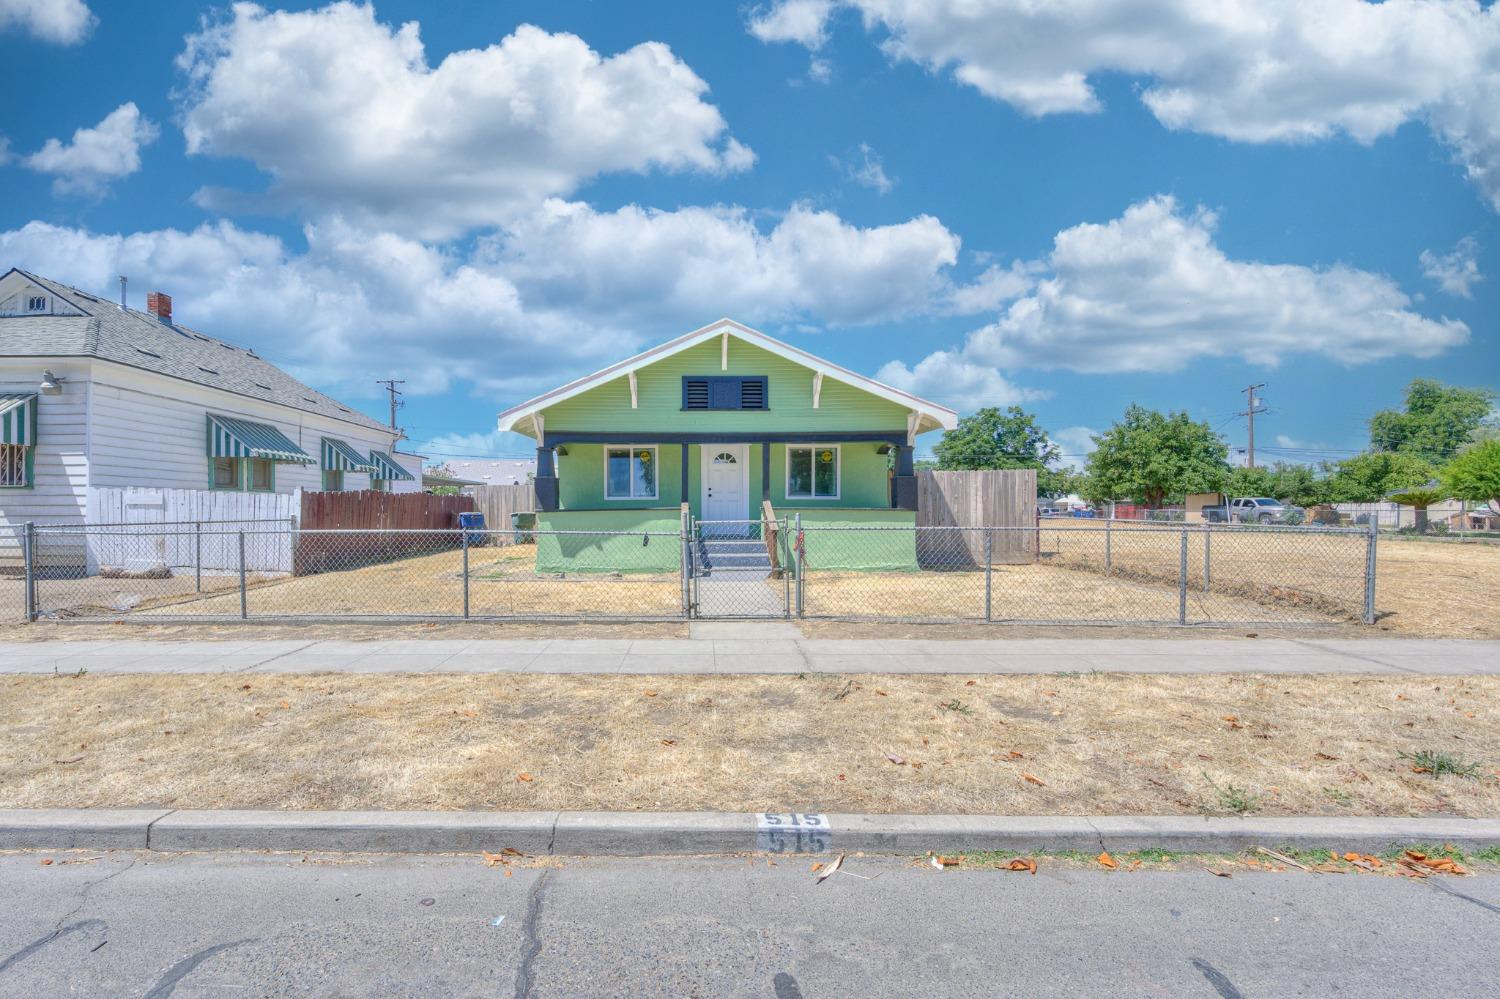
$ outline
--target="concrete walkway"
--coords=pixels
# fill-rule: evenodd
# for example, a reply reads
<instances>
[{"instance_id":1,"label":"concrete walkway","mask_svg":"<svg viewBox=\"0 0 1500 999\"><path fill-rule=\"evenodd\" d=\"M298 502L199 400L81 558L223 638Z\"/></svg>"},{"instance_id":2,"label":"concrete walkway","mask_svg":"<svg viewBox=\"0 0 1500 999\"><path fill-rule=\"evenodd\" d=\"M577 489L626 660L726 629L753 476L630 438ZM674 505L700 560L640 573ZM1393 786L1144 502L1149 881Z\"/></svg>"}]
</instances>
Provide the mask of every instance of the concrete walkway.
<instances>
[{"instance_id":1,"label":"concrete walkway","mask_svg":"<svg viewBox=\"0 0 1500 999\"><path fill-rule=\"evenodd\" d=\"M800 638L790 626L762 625L757 637L701 637L681 639L394 640L390 641L244 640L183 642L127 639L0 643L0 674L102 673L357 672L498 672L631 674L914 673L1014 674L1096 670L1135 673L1229 673L1236 672L1415 675L1500 675L1500 641L1368 639L1228 639L826 640Z\"/></svg>"}]
</instances>

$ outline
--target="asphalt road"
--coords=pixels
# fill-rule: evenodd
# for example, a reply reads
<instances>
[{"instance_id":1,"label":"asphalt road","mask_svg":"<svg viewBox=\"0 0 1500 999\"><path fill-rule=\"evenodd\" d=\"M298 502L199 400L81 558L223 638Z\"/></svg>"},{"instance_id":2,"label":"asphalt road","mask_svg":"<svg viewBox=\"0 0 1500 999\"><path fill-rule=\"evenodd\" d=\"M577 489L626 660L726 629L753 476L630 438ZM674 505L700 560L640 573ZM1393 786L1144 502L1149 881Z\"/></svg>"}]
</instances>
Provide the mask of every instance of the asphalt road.
<instances>
[{"instance_id":1,"label":"asphalt road","mask_svg":"<svg viewBox=\"0 0 1500 999\"><path fill-rule=\"evenodd\" d=\"M7 997L406 996L746 996L780 999L971 996L1452 997L1500 995L1500 875L1415 882L1390 877L1241 872L1228 881L1197 870L1111 873L1043 865L1040 875L923 868L908 860L851 858L844 873L815 885L806 858L787 858L771 869L763 859L563 860L560 867L515 866L512 877L471 857L328 858L287 856L130 854L57 854L0 855L0 994Z\"/></svg>"}]
</instances>

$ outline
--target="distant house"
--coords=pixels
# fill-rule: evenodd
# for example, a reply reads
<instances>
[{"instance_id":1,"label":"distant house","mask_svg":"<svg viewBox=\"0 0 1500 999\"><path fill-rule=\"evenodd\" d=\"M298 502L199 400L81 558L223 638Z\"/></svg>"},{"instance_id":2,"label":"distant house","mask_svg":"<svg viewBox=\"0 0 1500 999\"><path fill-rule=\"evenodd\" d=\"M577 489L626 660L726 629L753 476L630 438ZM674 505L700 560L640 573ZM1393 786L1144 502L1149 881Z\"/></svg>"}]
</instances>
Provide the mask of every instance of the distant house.
<instances>
[{"instance_id":1,"label":"distant house","mask_svg":"<svg viewBox=\"0 0 1500 999\"><path fill-rule=\"evenodd\" d=\"M449 459L443 461L442 465L454 479L463 480L465 484L482 485L510 485L527 483L535 475L536 463L534 459L491 459L487 460Z\"/></svg>"},{"instance_id":2,"label":"distant house","mask_svg":"<svg viewBox=\"0 0 1500 999\"><path fill-rule=\"evenodd\" d=\"M396 453L398 432L301 383L249 349L218 340L173 321L169 296L152 292L144 313L18 269L0 275L0 524L78 522L85 518L90 487L145 487L288 493L294 490L419 490L420 457Z\"/></svg>"},{"instance_id":3,"label":"distant house","mask_svg":"<svg viewBox=\"0 0 1500 999\"><path fill-rule=\"evenodd\" d=\"M919 433L956 426L955 412L834 364L725 318L511 408L500 415L497 428L534 437L539 448L535 485L540 527L558 530L676 532L682 507L718 534L748 534L768 501L776 513L826 524L914 525L917 496L912 450ZM675 558L670 546L660 546L666 558Z\"/></svg>"}]
</instances>

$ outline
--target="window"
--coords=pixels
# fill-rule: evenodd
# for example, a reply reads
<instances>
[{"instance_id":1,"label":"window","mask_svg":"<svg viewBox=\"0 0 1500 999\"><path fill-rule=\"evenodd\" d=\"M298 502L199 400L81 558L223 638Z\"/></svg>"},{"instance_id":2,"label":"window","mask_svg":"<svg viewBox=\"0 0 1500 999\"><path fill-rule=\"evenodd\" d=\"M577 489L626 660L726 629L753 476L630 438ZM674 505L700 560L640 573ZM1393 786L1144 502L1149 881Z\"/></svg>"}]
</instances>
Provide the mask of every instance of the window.
<instances>
[{"instance_id":1,"label":"window","mask_svg":"<svg viewBox=\"0 0 1500 999\"><path fill-rule=\"evenodd\" d=\"M768 380L766 376L684 376L682 380L682 409L687 410L768 410Z\"/></svg>"},{"instance_id":2,"label":"window","mask_svg":"<svg viewBox=\"0 0 1500 999\"><path fill-rule=\"evenodd\" d=\"M787 460L786 495L788 499L838 499L840 491L840 451L838 445L815 445L806 447L787 447Z\"/></svg>"},{"instance_id":3,"label":"window","mask_svg":"<svg viewBox=\"0 0 1500 999\"><path fill-rule=\"evenodd\" d=\"M31 313L43 313L47 311L47 300L45 296L28 296L26 304L27 311Z\"/></svg>"},{"instance_id":4,"label":"window","mask_svg":"<svg viewBox=\"0 0 1500 999\"><path fill-rule=\"evenodd\" d=\"M389 491L388 480L372 477L369 484L372 491L383 492Z\"/></svg>"},{"instance_id":5,"label":"window","mask_svg":"<svg viewBox=\"0 0 1500 999\"><path fill-rule=\"evenodd\" d=\"M323 478L322 487L324 491L342 491L344 488L344 474L343 470L330 469L325 469L322 474Z\"/></svg>"},{"instance_id":6,"label":"window","mask_svg":"<svg viewBox=\"0 0 1500 999\"><path fill-rule=\"evenodd\" d=\"M657 449L653 447L609 446L605 448L605 499L657 499Z\"/></svg>"},{"instance_id":7,"label":"window","mask_svg":"<svg viewBox=\"0 0 1500 999\"><path fill-rule=\"evenodd\" d=\"M231 458L214 458L213 463L213 473L212 488L217 489L235 489L239 488L238 460Z\"/></svg>"},{"instance_id":8,"label":"window","mask_svg":"<svg viewBox=\"0 0 1500 999\"><path fill-rule=\"evenodd\" d=\"M250 479L249 490L254 491L272 491L274 487L274 479L273 464L269 459L251 458L249 462Z\"/></svg>"},{"instance_id":9,"label":"window","mask_svg":"<svg viewBox=\"0 0 1500 999\"><path fill-rule=\"evenodd\" d=\"M2 444L0 448L0 487L18 488L30 485L28 473L29 448L25 445L13 444Z\"/></svg>"}]
</instances>

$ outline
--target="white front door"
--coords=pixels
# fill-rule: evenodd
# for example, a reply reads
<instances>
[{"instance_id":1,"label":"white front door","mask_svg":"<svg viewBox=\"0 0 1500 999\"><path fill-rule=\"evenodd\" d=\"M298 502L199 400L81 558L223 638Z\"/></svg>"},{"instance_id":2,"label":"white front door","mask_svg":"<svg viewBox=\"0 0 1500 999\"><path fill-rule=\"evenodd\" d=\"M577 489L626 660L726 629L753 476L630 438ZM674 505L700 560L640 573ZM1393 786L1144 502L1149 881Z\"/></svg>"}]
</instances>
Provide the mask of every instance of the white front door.
<instances>
[{"instance_id":1,"label":"white front door","mask_svg":"<svg viewBox=\"0 0 1500 999\"><path fill-rule=\"evenodd\" d=\"M748 506L748 445L740 444L702 444L702 519L708 521L743 521L750 517ZM743 533L748 533L748 525L734 525L743 528ZM731 529L721 533L742 533Z\"/></svg>"}]
</instances>

